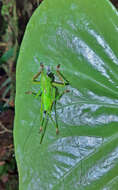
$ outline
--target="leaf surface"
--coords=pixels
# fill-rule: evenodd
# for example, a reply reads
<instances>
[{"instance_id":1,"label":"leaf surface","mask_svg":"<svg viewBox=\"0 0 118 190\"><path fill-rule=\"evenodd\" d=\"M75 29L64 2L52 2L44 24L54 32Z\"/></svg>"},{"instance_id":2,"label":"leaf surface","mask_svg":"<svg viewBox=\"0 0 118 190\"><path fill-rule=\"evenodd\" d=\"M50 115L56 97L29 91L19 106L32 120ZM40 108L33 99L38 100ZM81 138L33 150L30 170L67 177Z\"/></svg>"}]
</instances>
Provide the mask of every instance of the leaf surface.
<instances>
[{"instance_id":1,"label":"leaf surface","mask_svg":"<svg viewBox=\"0 0 118 190\"><path fill-rule=\"evenodd\" d=\"M34 13L27 27L21 47L17 67L16 90L16 109L14 135L15 151L19 174L19 190L44 190L48 189L52 190L84 190L117 189L118 181L118 89L118 14L114 7L106 0L83 0L70 0L66 1L62 0L52 0L54 1L44 0L41 5ZM57 111L59 128L60 132L58 136L56 135L55 128L50 120L48 123L46 131L42 144L40 146L40 136L39 132L40 124L40 98L36 99L31 95L26 94L27 91L35 91L39 90L40 86L32 84L32 77L40 70L40 62L44 63L45 69L49 66L56 76L56 67L60 62L61 66L61 71L65 77L69 80L70 84L69 88L70 93L64 95L57 103ZM52 118L54 115L54 110L52 110Z\"/></svg>"}]
</instances>

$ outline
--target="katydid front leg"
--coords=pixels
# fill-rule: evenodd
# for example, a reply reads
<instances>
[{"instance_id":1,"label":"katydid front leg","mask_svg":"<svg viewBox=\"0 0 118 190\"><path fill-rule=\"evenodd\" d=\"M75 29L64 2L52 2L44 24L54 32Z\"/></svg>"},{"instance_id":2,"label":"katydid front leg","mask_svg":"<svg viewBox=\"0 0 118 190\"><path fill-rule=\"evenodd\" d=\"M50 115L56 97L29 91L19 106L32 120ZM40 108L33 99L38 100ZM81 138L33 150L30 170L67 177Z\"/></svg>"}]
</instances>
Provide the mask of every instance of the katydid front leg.
<instances>
[{"instance_id":1,"label":"katydid front leg","mask_svg":"<svg viewBox=\"0 0 118 190\"><path fill-rule=\"evenodd\" d=\"M69 85L69 83L67 79L63 76L59 69L60 69L60 64L57 65L57 70L56 71L58 76L60 80L60 82L61 80L64 86L66 85Z\"/></svg>"},{"instance_id":2,"label":"katydid front leg","mask_svg":"<svg viewBox=\"0 0 118 190\"><path fill-rule=\"evenodd\" d=\"M32 80L34 84L40 84L40 81L36 80L40 75L43 71L44 67L45 66L41 63L40 62L41 71L40 71L35 75L33 76Z\"/></svg>"}]
</instances>

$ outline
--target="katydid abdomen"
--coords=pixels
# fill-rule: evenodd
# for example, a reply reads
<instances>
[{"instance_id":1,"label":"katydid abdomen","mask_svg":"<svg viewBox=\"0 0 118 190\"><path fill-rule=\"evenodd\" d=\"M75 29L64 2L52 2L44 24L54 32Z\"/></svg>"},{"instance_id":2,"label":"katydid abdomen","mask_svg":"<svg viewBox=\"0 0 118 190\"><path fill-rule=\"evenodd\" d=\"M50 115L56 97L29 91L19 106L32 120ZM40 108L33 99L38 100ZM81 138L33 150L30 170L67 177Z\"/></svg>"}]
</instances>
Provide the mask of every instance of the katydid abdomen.
<instances>
[{"instance_id":1,"label":"katydid abdomen","mask_svg":"<svg viewBox=\"0 0 118 190\"><path fill-rule=\"evenodd\" d=\"M50 78L44 73L43 72L43 76L41 78L41 83L43 83L41 90L42 92L42 98L41 96L44 111L49 112L51 111L53 103L55 99L55 87L52 86Z\"/></svg>"}]
</instances>

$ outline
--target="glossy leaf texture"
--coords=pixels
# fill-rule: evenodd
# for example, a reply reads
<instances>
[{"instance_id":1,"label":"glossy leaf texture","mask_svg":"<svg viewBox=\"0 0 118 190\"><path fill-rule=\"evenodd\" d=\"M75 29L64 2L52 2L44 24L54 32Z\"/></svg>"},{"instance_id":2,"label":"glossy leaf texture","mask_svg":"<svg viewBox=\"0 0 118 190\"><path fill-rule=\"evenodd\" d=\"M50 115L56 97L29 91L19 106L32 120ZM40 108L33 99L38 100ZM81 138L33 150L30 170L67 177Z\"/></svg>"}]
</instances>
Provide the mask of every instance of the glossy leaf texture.
<instances>
[{"instance_id":1,"label":"glossy leaf texture","mask_svg":"<svg viewBox=\"0 0 118 190\"><path fill-rule=\"evenodd\" d=\"M118 183L118 14L115 8L106 0L78 0L59 0L44 0L38 9L36 10L27 26L23 41L21 47L17 67L16 90L16 109L14 134L15 152L19 174L19 190L73 190L100 190L117 189ZM26 94L27 91L38 91L41 85L32 85L32 78L40 69L40 62L43 62L46 70L49 66L56 76L56 65L61 64L61 71L66 78L70 83L69 87L70 93L65 94L57 103L56 108L60 133L56 136L56 131L51 121L49 120L44 138L40 146L40 136L39 132L40 124L40 98L36 99L31 95ZM54 110L52 110L52 118L54 115ZM61 87L58 91L62 91Z\"/></svg>"}]
</instances>

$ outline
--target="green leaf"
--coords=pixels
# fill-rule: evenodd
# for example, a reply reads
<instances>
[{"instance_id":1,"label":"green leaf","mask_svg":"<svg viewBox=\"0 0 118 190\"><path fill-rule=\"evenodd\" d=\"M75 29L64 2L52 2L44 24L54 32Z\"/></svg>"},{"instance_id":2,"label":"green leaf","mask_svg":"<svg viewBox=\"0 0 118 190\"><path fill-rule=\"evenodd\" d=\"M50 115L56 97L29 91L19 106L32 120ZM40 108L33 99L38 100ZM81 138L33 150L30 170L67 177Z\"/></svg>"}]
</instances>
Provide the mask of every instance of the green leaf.
<instances>
[{"instance_id":1,"label":"green leaf","mask_svg":"<svg viewBox=\"0 0 118 190\"><path fill-rule=\"evenodd\" d=\"M48 189L59 190L84 190L117 189L118 183L118 91L118 14L115 8L110 4L108 0L72 0L65 1L63 0L44 0L38 9L36 10L29 23L26 30L20 51L17 67L16 90L16 109L14 135L15 151L19 174L19 190L44 190ZM50 66L54 74L57 64L61 63L61 71L66 78L70 81L70 93L64 95L58 102L57 107L58 121L60 132L58 136L55 133L55 128L49 120L43 142L40 146L40 136L39 132L40 124L40 99L36 99L31 95L24 93L31 90L36 91L41 87L32 84L32 78L40 69L40 62L43 62L45 67ZM52 117L54 113L52 109Z\"/></svg>"}]
</instances>

